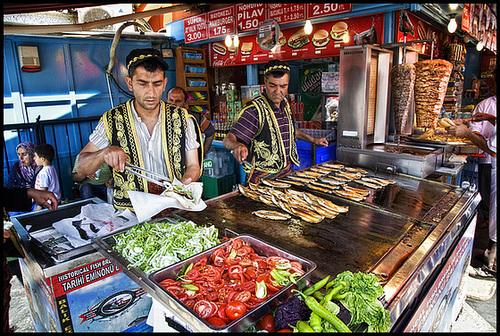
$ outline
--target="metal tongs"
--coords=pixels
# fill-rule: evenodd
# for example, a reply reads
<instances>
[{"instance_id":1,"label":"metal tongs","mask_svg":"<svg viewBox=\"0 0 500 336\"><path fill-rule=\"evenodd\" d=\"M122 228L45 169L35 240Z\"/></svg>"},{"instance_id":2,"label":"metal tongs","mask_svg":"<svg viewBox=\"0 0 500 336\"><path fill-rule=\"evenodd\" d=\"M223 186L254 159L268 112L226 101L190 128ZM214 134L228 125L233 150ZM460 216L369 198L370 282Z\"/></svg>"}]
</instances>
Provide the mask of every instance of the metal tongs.
<instances>
[{"instance_id":1,"label":"metal tongs","mask_svg":"<svg viewBox=\"0 0 500 336\"><path fill-rule=\"evenodd\" d=\"M145 179L148 181L158 185L165 188L165 191L172 191L191 200L194 198L189 194L180 190L176 189L172 183L169 178L146 169L127 163L126 164L125 170L137 176ZM154 177L146 176L148 174Z\"/></svg>"}]
</instances>

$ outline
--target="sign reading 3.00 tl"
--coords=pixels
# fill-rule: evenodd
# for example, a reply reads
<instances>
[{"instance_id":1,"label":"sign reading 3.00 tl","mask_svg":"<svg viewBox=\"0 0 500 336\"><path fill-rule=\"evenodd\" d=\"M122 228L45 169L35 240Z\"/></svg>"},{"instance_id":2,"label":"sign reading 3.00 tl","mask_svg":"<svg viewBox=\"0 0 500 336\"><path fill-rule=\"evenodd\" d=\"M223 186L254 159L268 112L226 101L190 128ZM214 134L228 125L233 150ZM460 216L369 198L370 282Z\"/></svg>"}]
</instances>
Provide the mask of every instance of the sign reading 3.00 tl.
<instances>
[{"instance_id":1,"label":"sign reading 3.00 tl","mask_svg":"<svg viewBox=\"0 0 500 336\"><path fill-rule=\"evenodd\" d=\"M260 22L266 20L266 4L262 3L243 3L235 5L236 9L236 24L238 28L239 32L244 32L257 30Z\"/></svg>"},{"instance_id":2,"label":"sign reading 3.00 tl","mask_svg":"<svg viewBox=\"0 0 500 336\"><path fill-rule=\"evenodd\" d=\"M207 33L207 13L202 14L191 17L183 19L184 29L184 37L185 43L191 43L199 41L206 40L208 36Z\"/></svg>"},{"instance_id":3,"label":"sign reading 3.00 tl","mask_svg":"<svg viewBox=\"0 0 500 336\"><path fill-rule=\"evenodd\" d=\"M210 39L224 36L230 34L235 34L234 6L230 6L221 9L208 12L208 34Z\"/></svg>"}]
</instances>

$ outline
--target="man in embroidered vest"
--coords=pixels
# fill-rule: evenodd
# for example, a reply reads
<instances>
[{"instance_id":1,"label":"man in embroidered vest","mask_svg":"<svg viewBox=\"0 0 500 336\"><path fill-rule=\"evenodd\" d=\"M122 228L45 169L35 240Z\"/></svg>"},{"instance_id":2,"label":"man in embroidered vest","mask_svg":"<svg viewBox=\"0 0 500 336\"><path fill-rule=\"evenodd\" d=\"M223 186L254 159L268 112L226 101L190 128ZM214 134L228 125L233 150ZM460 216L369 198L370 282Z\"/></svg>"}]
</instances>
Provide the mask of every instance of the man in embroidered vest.
<instances>
[{"instance_id":1,"label":"man in embroidered vest","mask_svg":"<svg viewBox=\"0 0 500 336\"><path fill-rule=\"evenodd\" d=\"M265 65L264 74L265 89L262 94L255 98L244 106L237 121L223 140L223 144L228 150L232 150L235 158L241 165L244 161L253 162L253 169L245 165L243 167L247 174L247 182L258 183L262 178L271 179L285 175L293 171L291 165L300 165L295 139L304 140L317 145L328 146L327 138L315 138L298 129L295 125L289 104L286 98L290 76L290 68L286 63L279 60L271 60Z\"/></svg>"},{"instance_id":2,"label":"man in embroidered vest","mask_svg":"<svg viewBox=\"0 0 500 336\"><path fill-rule=\"evenodd\" d=\"M116 209L133 209L127 191L134 190L159 194L163 191L144 179L125 171L125 164L129 163L168 177L172 180L176 178L186 185L198 180L202 172L200 163L203 156L203 150L198 150L201 142L201 133L197 122L185 109L161 101L167 82L165 71L169 68L157 49L135 49L125 58L129 76L125 77L128 88L135 94L133 98L104 113L95 129L89 138L89 143L81 150L76 170L80 174L85 176L97 171L104 161L112 168L114 181L113 202Z\"/></svg>"}]
</instances>

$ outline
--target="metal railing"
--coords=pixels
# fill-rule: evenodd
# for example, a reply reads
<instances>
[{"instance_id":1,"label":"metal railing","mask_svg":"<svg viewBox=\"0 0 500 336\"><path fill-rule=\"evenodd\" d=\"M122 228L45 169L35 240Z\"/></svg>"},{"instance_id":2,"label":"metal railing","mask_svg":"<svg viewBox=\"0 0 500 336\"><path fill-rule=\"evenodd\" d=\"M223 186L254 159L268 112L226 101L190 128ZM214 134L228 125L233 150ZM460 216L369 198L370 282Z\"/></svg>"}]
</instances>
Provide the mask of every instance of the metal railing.
<instances>
[{"instance_id":1,"label":"metal railing","mask_svg":"<svg viewBox=\"0 0 500 336\"><path fill-rule=\"evenodd\" d=\"M9 167L18 160L16 149L17 145L21 142L30 141L36 144L48 143L52 145L56 153L55 157L52 163L57 171L62 193L62 199L72 200L74 198L72 190L73 186L73 181L71 175L76 156L87 143L90 135L99 121L100 116L86 117L64 119L59 119L47 121L41 121L39 116L35 123L16 124L4 125L4 147L3 151L4 157L4 185L6 185L8 180Z\"/></svg>"}]
</instances>

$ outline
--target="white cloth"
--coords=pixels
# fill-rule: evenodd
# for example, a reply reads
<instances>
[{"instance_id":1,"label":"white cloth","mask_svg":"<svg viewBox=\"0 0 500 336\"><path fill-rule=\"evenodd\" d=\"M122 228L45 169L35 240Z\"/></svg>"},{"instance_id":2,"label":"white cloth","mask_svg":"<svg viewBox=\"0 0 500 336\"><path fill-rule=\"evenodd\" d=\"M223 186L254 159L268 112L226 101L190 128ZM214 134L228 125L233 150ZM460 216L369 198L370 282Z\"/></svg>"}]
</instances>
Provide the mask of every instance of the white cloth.
<instances>
[{"instance_id":1,"label":"white cloth","mask_svg":"<svg viewBox=\"0 0 500 336\"><path fill-rule=\"evenodd\" d=\"M491 188L490 197L489 220L489 237L492 241L497 242L497 224L496 220L497 202L497 196L496 198L497 190L497 182L496 178L497 172L497 157L491 157ZM496 141L496 132L497 128L495 123L492 135L488 142L488 147L497 154Z\"/></svg>"},{"instance_id":2,"label":"white cloth","mask_svg":"<svg viewBox=\"0 0 500 336\"><path fill-rule=\"evenodd\" d=\"M480 102L476 107L473 114L474 116L477 112L490 114L496 116L497 114L497 99L496 95L495 95ZM469 128L471 131L480 133L487 141L491 138L494 130L494 127L489 121L485 120L486 121L475 122L471 122ZM491 163L491 156L484 152L485 158L479 158L478 162L481 164L487 164Z\"/></svg>"},{"instance_id":3,"label":"white cloth","mask_svg":"<svg viewBox=\"0 0 500 336\"><path fill-rule=\"evenodd\" d=\"M130 105L132 110L136 132L138 135L141 152L144 162L144 168L167 177L172 181L172 177L168 175L167 163L162 159L164 156L161 135L161 124L163 109L163 102L161 102L160 113L158 121L154 127L152 134L149 133L147 126L141 119L135 110L132 101ZM103 122L100 121L91 135L90 134L89 140L100 149L110 146L111 144L106 134ZM188 120L186 139L186 151L198 148L200 145L196 139L196 133L192 118Z\"/></svg>"},{"instance_id":4,"label":"white cloth","mask_svg":"<svg viewBox=\"0 0 500 336\"><path fill-rule=\"evenodd\" d=\"M48 166L44 166L37 175L34 188L40 190L43 188L48 188L47 190L52 192L56 197L59 203L61 199L61 193L59 181L55 168L52 164Z\"/></svg>"}]
</instances>

